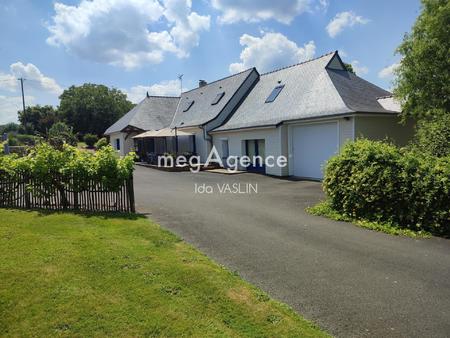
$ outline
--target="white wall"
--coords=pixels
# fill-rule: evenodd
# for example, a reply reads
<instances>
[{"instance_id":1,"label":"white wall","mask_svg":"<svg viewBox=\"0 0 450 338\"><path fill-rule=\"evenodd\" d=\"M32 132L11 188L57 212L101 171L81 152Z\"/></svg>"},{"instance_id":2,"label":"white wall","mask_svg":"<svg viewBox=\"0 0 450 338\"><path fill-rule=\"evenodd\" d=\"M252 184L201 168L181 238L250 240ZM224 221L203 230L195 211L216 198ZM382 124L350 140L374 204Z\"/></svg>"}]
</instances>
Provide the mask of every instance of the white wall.
<instances>
[{"instance_id":1,"label":"white wall","mask_svg":"<svg viewBox=\"0 0 450 338\"><path fill-rule=\"evenodd\" d=\"M132 151L134 151L134 141L132 137L138 134L134 133L132 134L127 137L127 133L117 132L109 135L110 141L111 146L115 149L117 150L116 147L116 140L119 139L120 141L120 150L118 150L118 154L121 156L125 156L127 154Z\"/></svg>"},{"instance_id":2,"label":"white wall","mask_svg":"<svg viewBox=\"0 0 450 338\"><path fill-rule=\"evenodd\" d=\"M287 156L287 154L282 152L287 150L287 143L286 128L274 128L259 129L257 130L244 130L232 132L222 132L213 134L213 143L222 158L222 140L227 138L229 146L229 156L236 156L240 157L246 155L245 140L264 139L265 141L265 157L272 155L276 158L281 155ZM280 176L286 175L288 167L284 168L276 166L271 168L266 167L266 174Z\"/></svg>"},{"instance_id":3,"label":"white wall","mask_svg":"<svg viewBox=\"0 0 450 338\"><path fill-rule=\"evenodd\" d=\"M414 132L414 125L412 121L410 121L405 125L400 124L400 119L396 116L357 116L355 119L355 138L363 137L374 140L383 140L388 139L400 146L404 146L412 139Z\"/></svg>"}]
</instances>

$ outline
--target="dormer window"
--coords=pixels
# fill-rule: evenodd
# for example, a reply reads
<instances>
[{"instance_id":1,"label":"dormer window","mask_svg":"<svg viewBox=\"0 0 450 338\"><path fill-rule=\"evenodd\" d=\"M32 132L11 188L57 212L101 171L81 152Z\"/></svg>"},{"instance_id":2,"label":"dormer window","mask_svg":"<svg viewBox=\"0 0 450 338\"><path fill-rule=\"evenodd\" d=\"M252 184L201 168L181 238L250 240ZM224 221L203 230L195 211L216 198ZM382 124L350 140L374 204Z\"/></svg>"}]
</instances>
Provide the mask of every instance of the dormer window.
<instances>
[{"instance_id":1,"label":"dormer window","mask_svg":"<svg viewBox=\"0 0 450 338\"><path fill-rule=\"evenodd\" d=\"M215 98L211 104L211 105L215 105L219 103L222 98L225 94L225 92L221 92L217 94Z\"/></svg>"},{"instance_id":2,"label":"dormer window","mask_svg":"<svg viewBox=\"0 0 450 338\"><path fill-rule=\"evenodd\" d=\"M266 100L265 103L270 103L274 101L277 97L284 87L284 85L278 85L280 86L276 86Z\"/></svg>"},{"instance_id":3,"label":"dormer window","mask_svg":"<svg viewBox=\"0 0 450 338\"><path fill-rule=\"evenodd\" d=\"M191 100L187 102L186 103L183 109L183 112L187 112L192 106L194 104L194 100Z\"/></svg>"}]
</instances>

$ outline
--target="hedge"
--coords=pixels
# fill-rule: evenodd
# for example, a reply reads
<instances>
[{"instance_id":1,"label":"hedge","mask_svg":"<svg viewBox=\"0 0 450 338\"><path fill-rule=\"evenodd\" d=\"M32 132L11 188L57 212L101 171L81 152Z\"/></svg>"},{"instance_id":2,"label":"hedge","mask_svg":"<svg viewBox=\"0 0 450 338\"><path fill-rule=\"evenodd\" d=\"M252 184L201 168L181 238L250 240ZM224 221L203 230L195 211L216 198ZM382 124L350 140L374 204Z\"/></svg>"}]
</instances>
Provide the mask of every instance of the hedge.
<instances>
[{"instance_id":1,"label":"hedge","mask_svg":"<svg viewBox=\"0 0 450 338\"><path fill-rule=\"evenodd\" d=\"M40 186L49 187L56 184L73 185L80 189L84 188L93 181L103 184L110 191L115 191L119 190L124 181L132 176L134 161L134 154L129 154L123 158L119 158L115 150L110 146L106 146L94 153L80 150L75 147L65 144L58 150L46 143L41 143L31 149L27 156L20 157L15 154L7 155L0 155L0 179L14 179L15 175L20 174L25 174Z\"/></svg>"},{"instance_id":2,"label":"hedge","mask_svg":"<svg viewBox=\"0 0 450 338\"><path fill-rule=\"evenodd\" d=\"M371 141L362 139L345 145L341 153L330 159L326 165L323 186L333 209L345 215L353 218L394 223L400 227L418 231L423 230L442 235L450 235L450 156L440 158L422 154L403 148L398 148L394 145L379 141Z\"/></svg>"}]
</instances>

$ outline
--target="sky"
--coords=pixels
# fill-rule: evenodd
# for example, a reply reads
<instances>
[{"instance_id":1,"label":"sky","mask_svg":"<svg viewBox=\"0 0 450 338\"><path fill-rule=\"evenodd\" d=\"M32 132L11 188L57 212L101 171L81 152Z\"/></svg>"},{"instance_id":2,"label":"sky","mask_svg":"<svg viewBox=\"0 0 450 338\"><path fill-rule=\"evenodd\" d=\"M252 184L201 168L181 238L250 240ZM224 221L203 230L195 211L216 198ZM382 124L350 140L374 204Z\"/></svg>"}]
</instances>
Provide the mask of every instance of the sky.
<instances>
[{"instance_id":1,"label":"sky","mask_svg":"<svg viewBox=\"0 0 450 338\"><path fill-rule=\"evenodd\" d=\"M180 95L179 74L183 74L183 91L198 86L198 79L213 81L254 66L262 73L310 59L337 50L344 62L351 63L359 76L385 89L392 89L393 73L400 59L395 50L412 26L420 11L420 0L257 0L54 0L0 0L0 124L17 121L17 112L22 106L19 78L25 78L24 85L26 105L44 104L59 105L59 96L65 88L86 83L102 84L121 89L131 101L137 103L145 97L147 91L152 95Z\"/></svg>"}]
</instances>

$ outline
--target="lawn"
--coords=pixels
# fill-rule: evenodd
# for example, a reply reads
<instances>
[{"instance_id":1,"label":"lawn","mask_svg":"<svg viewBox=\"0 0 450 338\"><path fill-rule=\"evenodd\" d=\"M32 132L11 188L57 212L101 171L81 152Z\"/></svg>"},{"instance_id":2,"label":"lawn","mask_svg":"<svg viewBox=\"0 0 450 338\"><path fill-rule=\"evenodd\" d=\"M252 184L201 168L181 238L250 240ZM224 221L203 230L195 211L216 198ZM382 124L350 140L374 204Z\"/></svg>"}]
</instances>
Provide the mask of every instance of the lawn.
<instances>
[{"instance_id":1,"label":"lawn","mask_svg":"<svg viewBox=\"0 0 450 338\"><path fill-rule=\"evenodd\" d=\"M67 213L45 213L9 210L0 210L0 336L76 336L80 337L109 336L161 336L165 337L184 336L208 337L212 336L229 337L247 336L258 337L319 337L327 335L284 305L269 298L266 294L244 281L240 277L215 263L192 247L145 218L137 216L126 216L82 215Z\"/></svg>"}]
</instances>

